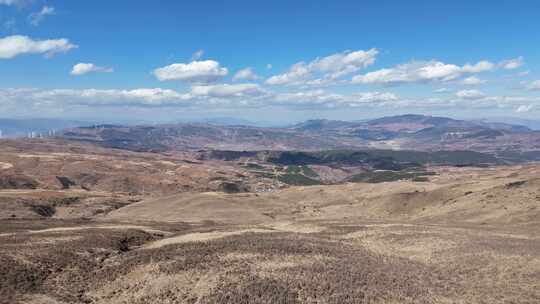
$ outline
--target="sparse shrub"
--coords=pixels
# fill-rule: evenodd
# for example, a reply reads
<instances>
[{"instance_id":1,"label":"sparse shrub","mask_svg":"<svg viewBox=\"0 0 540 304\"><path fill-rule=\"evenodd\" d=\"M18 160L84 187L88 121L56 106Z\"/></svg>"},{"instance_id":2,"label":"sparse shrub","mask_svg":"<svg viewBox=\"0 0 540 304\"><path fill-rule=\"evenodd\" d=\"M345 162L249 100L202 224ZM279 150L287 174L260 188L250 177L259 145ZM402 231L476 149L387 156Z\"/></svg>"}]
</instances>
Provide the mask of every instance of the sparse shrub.
<instances>
[{"instance_id":1,"label":"sparse shrub","mask_svg":"<svg viewBox=\"0 0 540 304\"><path fill-rule=\"evenodd\" d=\"M320 181L313 179L312 179L301 174L292 174L286 173L288 174L283 174L278 176L279 181L291 185L305 186L316 185L320 185L321 183Z\"/></svg>"},{"instance_id":2,"label":"sparse shrub","mask_svg":"<svg viewBox=\"0 0 540 304\"><path fill-rule=\"evenodd\" d=\"M31 205L30 207L32 211L33 211L37 214L43 217L52 217L56 212L56 210L54 206L46 205Z\"/></svg>"}]
</instances>

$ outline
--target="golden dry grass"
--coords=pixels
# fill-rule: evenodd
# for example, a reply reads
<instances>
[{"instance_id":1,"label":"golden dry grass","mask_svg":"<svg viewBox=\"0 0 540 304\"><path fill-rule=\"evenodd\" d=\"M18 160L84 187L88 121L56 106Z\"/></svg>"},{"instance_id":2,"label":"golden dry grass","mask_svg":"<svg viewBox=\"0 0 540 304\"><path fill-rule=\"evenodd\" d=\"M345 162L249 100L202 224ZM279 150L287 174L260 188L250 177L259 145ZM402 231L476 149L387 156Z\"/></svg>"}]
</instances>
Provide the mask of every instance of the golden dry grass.
<instances>
[{"instance_id":1,"label":"golden dry grass","mask_svg":"<svg viewBox=\"0 0 540 304\"><path fill-rule=\"evenodd\" d=\"M190 192L164 196L137 196L141 201L117 208L99 216L84 218L75 216L90 214L78 210L92 210L111 194L106 191L56 190L13 190L0 192L4 214L14 211L13 199L60 201L68 200L66 205L58 204L57 214L45 220L22 216L0 219L0 303L297 303L540 303L540 165L488 168L432 168L440 174L427 182L418 183L403 181L375 184L349 184L329 186L293 187L271 193L228 194L215 192ZM148 160L138 159L119 164L147 171ZM164 171L170 171L170 160L161 160ZM79 197L71 206L70 197ZM71 156L53 154L54 158ZM189 168L175 168L179 173ZM117 196L126 200L133 196Z\"/></svg>"}]
</instances>

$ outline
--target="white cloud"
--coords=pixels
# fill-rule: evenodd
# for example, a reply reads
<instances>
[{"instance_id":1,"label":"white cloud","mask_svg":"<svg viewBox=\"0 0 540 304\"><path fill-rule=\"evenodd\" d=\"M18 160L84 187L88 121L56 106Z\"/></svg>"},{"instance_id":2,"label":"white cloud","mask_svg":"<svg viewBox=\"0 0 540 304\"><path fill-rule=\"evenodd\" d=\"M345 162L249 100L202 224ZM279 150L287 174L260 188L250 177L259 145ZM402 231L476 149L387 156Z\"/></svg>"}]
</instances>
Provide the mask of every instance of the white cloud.
<instances>
[{"instance_id":1,"label":"white cloud","mask_svg":"<svg viewBox=\"0 0 540 304\"><path fill-rule=\"evenodd\" d=\"M219 62L211 60L206 60L204 61L194 61L190 63L177 63L162 67L154 70L153 73L157 78L158 80L163 81L176 80L188 82L203 83L210 83L228 74L227 68L221 68Z\"/></svg>"},{"instance_id":2,"label":"white cloud","mask_svg":"<svg viewBox=\"0 0 540 304\"><path fill-rule=\"evenodd\" d=\"M256 80L261 78L254 72L252 68L248 67L249 68L242 69L237 72L233 77L234 82L235 81L244 80Z\"/></svg>"},{"instance_id":3,"label":"white cloud","mask_svg":"<svg viewBox=\"0 0 540 304\"><path fill-rule=\"evenodd\" d=\"M322 105L324 104L340 102L343 98L343 96L338 94L328 93L321 89L317 89L319 90L303 91L291 93L284 93L278 94L273 98L273 102L279 105L309 106Z\"/></svg>"},{"instance_id":4,"label":"white cloud","mask_svg":"<svg viewBox=\"0 0 540 304\"><path fill-rule=\"evenodd\" d=\"M435 61L431 61L427 62L413 62L399 65L393 68L388 68L379 70L362 75L354 76L351 82L361 84L375 84L394 85L404 83L426 82L433 81L448 81L458 78L461 74L461 70L458 66Z\"/></svg>"},{"instance_id":5,"label":"white cloud","mask_svg":"<svg viewBox=\"0 0 540 304\"><path fill-rule=\"evenodd\" d=\"M475 76L465 78L462 82L462 84L467 85L477 85L484 84L488 81L480 79Z\"/></svg>"},{"instance_id":6,"label":"white cloud","mask_svg":"<svg viewBox=\"0 0 540 304\"><path fill-rule=\"evenodd\" d=\"M452 91L447 88L440 88L435 90L432 92L439 94L451 92Z\"/></svg>"},{"instance_id":7,"label":"white cloud","mask_svg":"<svg viewBox=\"0 0 540 304\"><path fill-rule=\"evenodd\" d=\"M540 90L540 80L537 80L532 82L526 87L530 90L537 91L535 90Z\"/></svg>"},{"instance_id":8,"label":"white cloud","mask_svg":"<svg viewBox=\"0 0 540 304\"><path fill-rule=\"evenodd\" d=\"M514 111L518 113L523 113L531 111L534 107L534 105L521 105Z\"/></svg>"},{"instance_id":9,"label":"white cloud","mask_svg":"<svg viewBox=\"0 0 540 304\"><path fill-rule=\"evenodd\" d=\"M72 44L66 39L44 40L34 40L26 36L14 35L16 36L10 36L0 39L0 59L10 59L22 54L44 54L47 58L59 53L64 53L72 49L77 48L77 45Z\"/></svg>"},{"instance_id":10,"label":"white cloud","mask_svg":"<svg viewBox=\"0 0 540 304\"><path fill-rule=\"evenodd\" d=\"M96 89L84 89L80 90L72 89L56 89L50 90L28 89L11 93L12 98L18 99L19 101L29 103L35 105L51 106L74 105L97 106L175 106L188 104L189 96L179 93L173 90L157 88L142 88L131 90L118 90L112 89L108 90ZM6 90L1 90L0 96L6 93Z\"/></svg>"},{"instance_id":11,"label":"white cloud","mask_svg":"<svg viewBox=\"0 0 540 304\"><path fill-rule=\"evenodd\" d=\"M370 103L391 102L399 100L398 96L393 93L383 92L366 92L364 93L359 93L353 94L347 98L346 103L350 106L354 106L360 104Z\"/></svg>"},{"instance_id":12,"label":"white cloud","mask_svg":"<svg viewBox=\"0 0 540 304\"><path fill-rule=\"evenodd\" d=\"M202 50L199 50L192 54L191 60L194 61L196 61L202 58L204 54L204 50L200 49Z\"/></svg>"},{"instance_id":13,"label":"white cloud","mask_svg":"<svg viewBox=\"0 0 540 304\"><path fill-rule=\"evenodd\" d=\"M29 23L34 26L38 26L45 18L47 16L55 15L56 13L54 7L46 6L44 6L41 10L41 11L34 13L31 14L28 18Z\"/></svg>"},{"instance_id":14,"label":"white cloud","mask_svg":"<svg viewBox=\"0 0 540 304\"><path fill-rule=\"evenodd\" d=\"M445 98L416 98L412 97L402 98L391 92L364 92L341 94L326 91L321 89L282 93L269 91L256 84L235 84L196 85L183 92L170 89L154 88L143 88L127 90L121 89L0 89L0 110L10 113L27 113L31 111L35 113L48 113L61 110L74 111L80 109L87 113L93 108L106 107L126 108L125 112L132 109L167 108L186 108L202 112L214 109L238 110L244 108L256 107L261 110L267 107L274 107L296 109L315 109L319 110L332 109L360 108L365 109L377 108L386 110L391 109L424 109L433 110L437 109L476 110L488 111L497 110L516 111L521 107L520 112L540 109L540 97L522 96L488 96L479 91L471 90L461 91Z\"/></svg>"},{"instance_id":15,"label":"white cloud","mask_svg":"<svg viewBox=\"0 0 540 304\"><path fill-rule=\"evenodd\" d=\"M182 95L173 90L157 88L140 88L142 89L126 90L98 90L94 89L79 91L80 92L74 91L76 97L77 94L82 98L93 100L107 104L109 100L113 101L116 100L122 102L137 102L146 105L150 105L175 104L185 99Z\"/></svg>"},{"instance_id":16,"label":"white cloud","mask_svg":"<svg viewBox=\"0 0 540 304\"><path fill-rule=\"evenodd\" d=\"M352 83L361 84L371 84L394 85L412 83L446 82L458 79L467 73L475 73L492 70L495 65L487 61L481 61L474 65L468 64L462 67L452 64L448 64L438 61L416 61L398 65L392 68L388 68L375 71L362 75L353 76Z\"/></svg>"},{"instance_id":17,"label":"white cloud","mask_svg":"<svg viewBox=\"0 0 540 304\"><path fill-rule=\"evenodd\" d=\"M350 74L374 64L378 51L377 49L371 49L367 51L360 50L351 52L347 51L330 55L322 58L317 58L309 63L303 62L299 62L295 64L285 73L273 76L266 80L266 83L272 85L316 85L332 83L339 78L344 76Z\"/></svg>"},{"instance_id":18,"label":"white cloud","mask_svg":"<svg viewBox=\"0 0 540 304\"><path fill-rule=\"evenodd\" d=\"M273 76L266 80L266 83L271 85L292 84L297 84L302 81L306 79L311 73L309 69L305 63L301 62L294 65L289 69L289 71L283 74Z\"/></svg>"},{"instance_id":19,"label":"white cloud","mask_svg":"<svg viewBox=\"0 0 540 304\"><path fill-rule=\"evenodd\" d=\"M191 94L194 96L205 96L226 98L229 97L250 97L259 96L265 94L265 92L259 85L255 84L220 84L216 85L194 86L191 89Z\"/></svg>"},{"instance_id":20,"label":"white cloud","mask_svg":"<svg viewBox=\"0 0 540 304\"><path fill-rule=\"evenodd\" d=\"M284 106L305 107L313 108L316 107L329 108L352 107L367 106L384 103L393 102L399 100L398 96L392 93L386 92L363 92L346 95L330 93L318 88L318 90L305 91L290 93L283 93L275 95L272 99L272 104Z\"/></svg>"},{"instance_id":21,"label":"white cloud","mask_svg":"<svg viewBox=\"0 0 540 304\"><path fill-rule=\"evenodd\" d=\"M481 99L487 96L482 92L478 90L462 90L457 92L456 91L456 96L463 99L468 99L472 100L477 99Z\"/></svg>"},{"instance_id":22,"label":"white cloud","mask_svg":"<svg viewBox=\"0 0 540 304\"><path fill-rule=\"evenodd\" d=\"M221 84L217 85L194 86L188 91L184 93L169 89L155 88L142 88L130 90L114 89L53 89L49 90L37 89L0 89L0 104L7 105L16 105L20 107L38 109L46 109L83 106L88 107L173 107L195 107L203 110L210 105L219 108L238 108L255 106L260 107L270 106L293 107L327 108L371 106L387 103L393 103L399 99L395 94L387 92L362 92L345 95L330 93L320 90L289 93L274 93L267 91L256 84Z\"/></svg>"},{"instance_id":23,"label":"white cloud","mask_svg":"<svg viewBox=\"0 0 540 304\"><path fill-rule=\"evenodd\" d=\"M309 65L312 70L324 72L332 72L331 77L335 78L352 73L360 69L365 68L375 63L376 57L379 51L375 49L371 49L367 51L362 51L362 50L351 52L344 52L317 59L310 63Z\"/></svg>"},{"instance_id":24,"label":"white cloud","mask_svg":"<svg viewBox=\"0 0 540 304\"><path fill-rule=\"evenodd\" d=\"M96 64L88 63L79 63L75 65L74 65L71 72L71 75L78 76L93 72L108 73L113 72L113 69L109 67L103 67L94 65Z\"/></svg>"},{"instance_id":25,"label":"white cloud","mask_svg":"<svg viewBox=\"0 0 540 304\"><path fill-rule=\"evenodd\" d=\"M239 107L254 104L263 105L264 98L270 94L255 84L223 84L219 85L194 86L188 91L182 93L172 89L154 88L141 88L129 90L119 89L52 89L48 90L38 89L0 89L0 105L14 103L23 108L30 107L44 107L48 108L70 106L103 107L103 106L112 107L124 106L137 107L198 107L202 109L209 105L226 107L231 106Z\"/></svg>"},{"instance_id":26,"label":"white cloud","mask_svg":"<svg viewBox=\"0 0 540 304\"><path fill-rule=\"evenodd\" d=\"M462 67L462 71L468 73L477 73L489 71L495 69L495 64L492 63L484 60L477 63L473 65L469 64L467 64Z\"/></svg>"},{"instance_id":27,"label":"white cloud","mask_svg":"<svg viewBox=\"0 0 540 304\"><path fill-rule=\"evenodd\" d=\"M509 70L516 69L524 65L524 58L520 56L520 57L512 59L502 61L499 65L503 68Z\"/></svg>"}]
</instances>

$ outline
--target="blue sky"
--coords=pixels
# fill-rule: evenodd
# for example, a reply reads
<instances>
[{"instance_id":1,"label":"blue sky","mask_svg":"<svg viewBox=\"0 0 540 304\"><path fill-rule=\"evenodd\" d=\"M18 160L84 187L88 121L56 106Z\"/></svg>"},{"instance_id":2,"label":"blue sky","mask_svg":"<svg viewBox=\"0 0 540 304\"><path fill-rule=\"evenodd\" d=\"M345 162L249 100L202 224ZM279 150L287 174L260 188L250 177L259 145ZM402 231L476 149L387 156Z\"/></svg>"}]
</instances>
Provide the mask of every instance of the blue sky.
<instances>
[{"instance_id":1,"label":"blue sky","mask_svg":"<svg viewBox=\"0 0 540 304\"><path fill-rule=\"evenodd\" d=\"M540 63L539 1L322 1L158 1L110 1L0 0L0 117L51 117L158 122L229 116L251 120L281 123L312 118L355 119L404 113L419 113L469 118L504 116L536 118L540 112L540 74L537 68Z\"/></svg>"}]
</instances>

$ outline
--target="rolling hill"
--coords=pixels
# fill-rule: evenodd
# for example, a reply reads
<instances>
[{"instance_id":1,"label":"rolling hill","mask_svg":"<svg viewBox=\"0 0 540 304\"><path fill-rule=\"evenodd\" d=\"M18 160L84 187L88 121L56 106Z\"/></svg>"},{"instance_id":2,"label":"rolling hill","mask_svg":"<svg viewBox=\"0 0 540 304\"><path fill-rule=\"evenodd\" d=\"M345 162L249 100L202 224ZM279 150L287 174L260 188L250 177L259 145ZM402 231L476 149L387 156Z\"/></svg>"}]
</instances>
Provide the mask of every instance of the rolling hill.
<instances>
[{"instance_id":1,"label":"rolling hill","mask_svg":"<svg viewBox=\"0 0 540 304\"><path fill-rule=\"evenodd\" d=\"M249 126L228 126L199 123L156 125L144 126L101 125L66 129L59 136L67 140L93 143L106 147L138 151L168 151L208 149L246 151L269 150L298 150L313 151L333 149L383 149L429 151L446 150L467 150L497 154L531 152L540 151L540 131L534 131L524 126L498 123L459 120L443 117L437 117L411 114L381 118L362 122L352 122L329 120L311 120L288 127L278 128L268 128Z\"/></svg>"}]
</instances>

